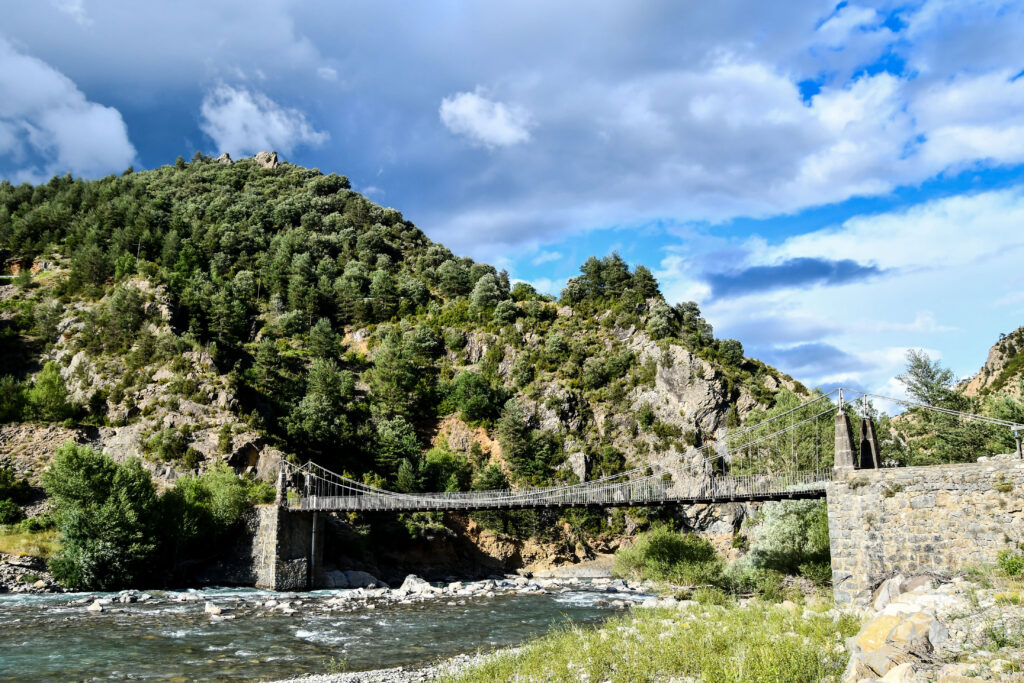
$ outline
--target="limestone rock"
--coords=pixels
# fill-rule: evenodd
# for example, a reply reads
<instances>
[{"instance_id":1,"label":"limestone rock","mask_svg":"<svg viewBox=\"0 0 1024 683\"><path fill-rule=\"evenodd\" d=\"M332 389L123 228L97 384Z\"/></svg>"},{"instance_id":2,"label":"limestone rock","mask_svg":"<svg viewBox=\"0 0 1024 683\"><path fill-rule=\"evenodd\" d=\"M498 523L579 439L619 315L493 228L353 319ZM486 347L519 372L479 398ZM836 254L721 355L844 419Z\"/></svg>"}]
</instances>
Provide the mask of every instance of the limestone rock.
<instances>
[{"instance_id":1,"label":"limestone rock","mask_svg":"<svg viewBox=\"0 0 1024 683\"><path fill-rule=\"evenodd\" d=\"M97 599L87 607L87 611L98 613L103 612L104 608L100 601Z\"/></svg>"},{"instance_id":2,"label":"limestone rock","mask_svg":"<svg viewBox=\"0 0 1024 683\"><path fill-rule=\"evenodd\" d=\"M231 164L232 160L230 156L227 152L223 152L216 160L218 163L227 164Z\"/></svg>"},{"instance_id":3,"label":"limestone rock","mask_svg":"<svg viewBox=\"0 0 1024 683\"><path fill-rule=\"evenodd\" d=\"M254 159L257 164L263 168L268 169L277 168L280 164L278 160L278 156L276 152L270 152L262 151L255 155Z\"/></svg>"},{"instance_id":4,"label":"limestone rock","mask_svg":"<svg viewBox=\"0 0 1024 683\"><path fill-rule=\"evenodd\" d=\"M399 590L411 594L419 594L431 592L433 588L430 583L415 575L410 574L406 577Z\"/></svg>"},{"instance_id":5,"label":"limestone rock","mask_svg":"<svg viewBox=\"0 0 1024 683\"><path fill-rule=\"evenodd\" d=\"M912 683L915 679L917 671L912 663L903 663L893 668L883 676L880 680L886 683Z\"/></svg>"}]
</instances>

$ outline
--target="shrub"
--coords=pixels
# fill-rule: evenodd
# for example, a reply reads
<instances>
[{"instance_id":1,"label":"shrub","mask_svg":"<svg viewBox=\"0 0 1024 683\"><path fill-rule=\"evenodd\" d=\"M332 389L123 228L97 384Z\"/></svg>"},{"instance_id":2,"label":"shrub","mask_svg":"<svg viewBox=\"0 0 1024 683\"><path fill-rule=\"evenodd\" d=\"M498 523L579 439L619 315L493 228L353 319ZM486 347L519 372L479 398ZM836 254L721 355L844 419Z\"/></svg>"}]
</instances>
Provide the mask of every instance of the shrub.
<instances>
[{"instance_id":1,"label":"shrub","mask_svg":"<svg viewBox=\"0 0 1024 683\"><path fill-rule=\"evenodd\" d=\"M51 421L62 421L70 417L72 413L72 407L68 401L66 388L57 364L53 362L48 362L37 376L34 385L27 391L27 402L33 414L40 419Z\"/></svg>"},{"instance_id":2,"label":"shrub","mask_svg":"<svg viewBox=\"0 0 1024 683\"><path fill-rule=\"evenodd\" d=\"M63 545L49 565L56 578L68 588L112 590L133 584L152 571L152 563L158 543L157 524L158 503L154 486L149 474L135 458L120 464L88 447L67 442L57 450L53 463L43 474L43 482L53 506L53 514Z\"/></svg>"},{"instance_id":3,"label":"shrub","mask_svg":"<svg viewBox=\"0 0 1024 683\"><path fill-rule=\"evenodd\" d=\"M9 499L16 503L22 503L27 501L31 493L30 487L26 479L16 477L14 471L9 467L0 467L0 500Z\"/></svg>"},{"instance_id":4,"label":"shrub","mask_svg":"<svg viewBox=\"0 0 1024 683\"><path fill-rule=\"evenodd\" d=\"M640 535L634 545L616 553L613 573L620 577L657 580L689 585L718 585L722 583L724 563L707 540L693 534L679 534L664 528L659 528Z\"/></svg>"},{"instance_id":5,"label":"shrub","mask_svg":"<svg viewBox=\"0 0 1024 683\"><path fill-rule=\"evenodd\" d=\"M795 575L801 573L801 568L805 566L819 579L824 574L822 566L830 563L827 509L823 501L784 501L767 503L763 506L763 517L751 551L754 567L774 570L787 574Z\"/></svg>"},{"instance_id":6,"label":"shrub","mask_svg":"<svg viewBox=\"0 0 1024 683\"><path fill-rule=\"evenodd\" d=\"M1003 549L998 553L997 560L997 568L1009 577L1017 577L1024 576L1024 554L1019 551L1010 549Z\"/></svg>"},{"instance_id":7,"label":"shrub","mask_svg":"<svg viewBox=\"0 0 1024 683\"><path fill-rule=\"evenodd\" d=\"M255 503L264 503L273 500L274 490L269 484L244 479L236 475L226 464L219 463L201 475L181 477L175 485L161 500L161 519L166 550L170 553L172 562L181 560L184 556L205 554L242 521L247 510Z\"/></svg>"},{"instance_id":8,"label":"shrub","mask_svg":"<svg viewBox=\"0 0 1024 683\"><path fill-rule=\"evenodd\" d=\"M21 508L14 501L7 499L2 499L0 502L0 524L13 524L19 522L24 518L24 514Z\"/></svg>"}]
</instances>

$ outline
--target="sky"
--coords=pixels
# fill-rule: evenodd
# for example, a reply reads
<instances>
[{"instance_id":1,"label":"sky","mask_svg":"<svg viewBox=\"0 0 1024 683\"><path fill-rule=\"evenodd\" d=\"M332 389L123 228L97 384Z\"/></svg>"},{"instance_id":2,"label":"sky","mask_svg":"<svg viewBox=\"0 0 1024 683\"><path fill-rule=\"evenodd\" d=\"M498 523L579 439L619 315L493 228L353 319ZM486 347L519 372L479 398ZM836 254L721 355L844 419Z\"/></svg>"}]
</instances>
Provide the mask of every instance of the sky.
<instances>
[{"instance_id":1,"label":"sky","mask_svg":"<svg viewBox=\"0 0 1024 683\"><path fill-rule=\"evenodd\" d=\"M907 348L924 349L963 378L977 371L997 337L1024 324L1024 2L976 1L704 3L648 0L617 3L520 1L516 3L238 0L141 3L124 0L5 0L0 33L0 177L34 183L65 172L89 178L167 164L196 152L237 157L272 149L289 162L347 175L356 189L382 205L395 207L433 239L556 295L588 256L612 253L653 270L669 302L696 300L718 336L740 339L748 355L769 362L811 386L846 385L899 396Z\"/></svg>"}]
</instances>

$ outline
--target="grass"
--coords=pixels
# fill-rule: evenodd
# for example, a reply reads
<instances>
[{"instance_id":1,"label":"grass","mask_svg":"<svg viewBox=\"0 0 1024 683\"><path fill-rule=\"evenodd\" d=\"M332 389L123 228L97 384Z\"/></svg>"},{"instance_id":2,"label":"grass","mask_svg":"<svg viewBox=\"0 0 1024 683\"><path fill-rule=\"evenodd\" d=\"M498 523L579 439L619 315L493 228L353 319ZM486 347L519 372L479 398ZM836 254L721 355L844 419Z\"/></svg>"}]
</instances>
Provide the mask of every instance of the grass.
<instances>
[{"instance_id":1,"label":"grass","mask_svg":"<svg viewBox=\"0 0 1024 683\"><path fill-rule=\"evenodd\" d=\"M51 529L40 531L6 532L0 532L0 552L20 556L32 556L47 559L59 548L58 535L56 530Z\"/></svg>"},{"instance_id":2,"label":"grass","mask_svg":"<svg viewBox=\"0 0 1024 683\"><path fill-rule=\"evenodd\" d=\"M858 618L846 614L836 619L809 611L800 616L758 600L744 606L695 606L684 610L668 609L638 610L631 615L613 619L594 629L570 625L531 642L515 653L500 653L471 668L446 679L452 683L468 683L488 681L659 681L674 677L690 677L704 682L750 682L767 681L808 682L840 677L848 661L843 639L856 633L860 626Z\"/></svg>"}]
</instances>

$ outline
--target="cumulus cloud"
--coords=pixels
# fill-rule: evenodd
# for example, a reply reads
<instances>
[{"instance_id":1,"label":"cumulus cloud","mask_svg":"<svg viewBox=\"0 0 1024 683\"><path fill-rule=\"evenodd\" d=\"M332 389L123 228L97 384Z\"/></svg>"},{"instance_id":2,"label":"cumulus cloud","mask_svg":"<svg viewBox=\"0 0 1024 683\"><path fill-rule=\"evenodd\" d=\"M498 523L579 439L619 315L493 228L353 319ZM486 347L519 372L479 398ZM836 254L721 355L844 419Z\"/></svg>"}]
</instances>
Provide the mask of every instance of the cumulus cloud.
<instances>
[{"instance_id":1,"label":"cumulus cloud","mask_svg":"<svg viewBox=\"0 0 1024 683\"><path fill-rule=\"evenodd\" d=\"M483 96L479 87L476 92L461 92L442 100L439 110L441 122L452 132L466 137L476 144L490 148L497 147L505 147L526 142L530 139L530 116L525 109L491 100Z\"/></svg>"},{"instance_id":2,"label":"cumulus cloud","mask_svg":"<svg viewBox=\"0 0 1024 683\"><path fill-rule=\"evenodd\" d=\"M556 251L542 251L531 260L531 263L535 266L558 261L563 258L563 253Z\"/></svg>"},{"instance_id":3,"label":"cumulus cloud","mask_svg":"<svg viewBox=\"0 0 1024 683\"><path fill-rule=\"evenodd\" d=\"M315 130L301 110L281 106L261 92L221 84L208 93L202 102L200 127L215 143L219 151L239 155L243 155L265 150L275 150L289 155L299 145L319 146L329 138L329 133Z\"/></svg>"},{"instance_id":4,"label":"cumulus cloud","mask_svg":"<svg viewBox=\"0 0 1024 683\"><path fill-rule=\"evenodd\" d=\"M21 53L0 37L0 158L14 180L40 181L64 172L93 177L124 169L133 162L137 153L129 139L125 122L117 109L89 101L72 81L42 60Z\"/></svg>"},{"instance_id":5,"label":"cumulus cloud","mask_svg":"<svg viewBox=\"0 0 1024 683\"><path fill-rule=\"evenodd\" d=\"M1024 186L934 199L903 209L853 217L841 223L773 242L751 237L729 252L740 260L735 272L756 274L742 285L779 276L785 281L794 273L774 270L782 263L834 264L846 260L852 264L870 264L877 272L864 277L837 278L827 287L743 287L712 299L709 289L701 299L704 312L720 335L740 338L751 355L773 363L810 385L851 382L880 391L891 389L891 379L905 369L905 349L928 345L934 358L942 348L954 373L964 376L976 371L995 335L974 335L976 330L1014 328L1020 324L1016 291L1024 291L1024 279L1016 265L1024 253ZM722 248L718 241L694 239L701 249L673 248L664 258L659 272L667 298L682 301L710 279L700 273L705 253ZM804 276L797 267L797 280Z\"/></svg>"}]
</instances>

